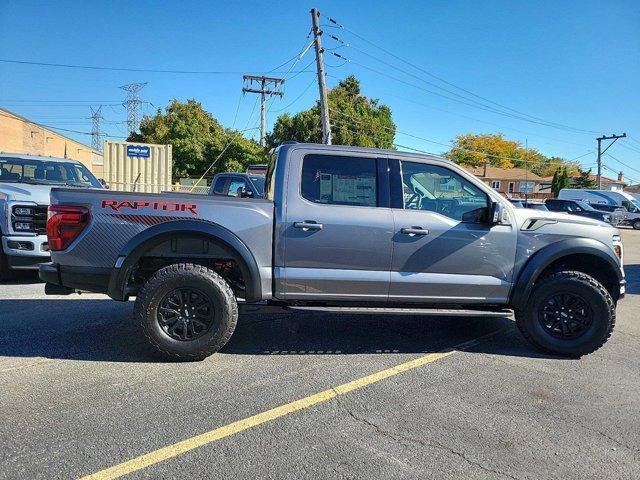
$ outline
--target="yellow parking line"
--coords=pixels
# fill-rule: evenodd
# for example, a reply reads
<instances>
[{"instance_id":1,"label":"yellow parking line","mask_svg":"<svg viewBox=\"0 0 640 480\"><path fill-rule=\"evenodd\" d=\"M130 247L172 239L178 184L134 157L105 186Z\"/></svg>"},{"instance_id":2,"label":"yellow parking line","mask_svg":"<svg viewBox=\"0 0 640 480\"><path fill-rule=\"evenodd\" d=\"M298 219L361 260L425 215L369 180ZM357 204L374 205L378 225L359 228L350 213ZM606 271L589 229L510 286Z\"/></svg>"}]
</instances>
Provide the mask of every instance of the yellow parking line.
<instances>
[{"instance_id":1,"label":"yellow parking line","mask_svg":"<svg viewBox=\"0 0 640 480\"><path fill-rule=\"evenodd\" d=\"M277 407L227 425L150 452L90 475L85 476L80 480L100 480L115 479L185 453L224 438L290 414L330 400L336 397L419 367L442 359L454 353L455 349L434 353L430 353L418 358L372 374L343 384Z\"/></svg>"}]
</instances>

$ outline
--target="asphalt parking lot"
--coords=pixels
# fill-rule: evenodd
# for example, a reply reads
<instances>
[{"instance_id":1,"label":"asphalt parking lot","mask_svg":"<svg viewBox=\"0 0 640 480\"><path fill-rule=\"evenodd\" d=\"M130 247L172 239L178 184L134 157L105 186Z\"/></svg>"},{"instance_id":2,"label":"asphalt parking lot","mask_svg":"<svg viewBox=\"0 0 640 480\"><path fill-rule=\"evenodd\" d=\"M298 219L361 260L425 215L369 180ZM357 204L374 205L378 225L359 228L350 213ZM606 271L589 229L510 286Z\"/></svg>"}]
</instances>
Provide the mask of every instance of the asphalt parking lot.
<instances>
[{"instance_id":1,"label":"asphalt parking lot","mask_svg":"<svg viewBox=\"0 0 640 480\"><path fill-rule=\"evenodd\" d=\"M316 314L245 315L224 351L200 363L169 363L159 360L143 342L130 320L133 303L118 303L97 295L45 297L42 285L30 276L0 287L0 478L73 478L98 473L94 478L258 478L536 478L640 478L640 232L624 230L628 295L618 306L617 326L610 341L598 352L579 360L568 360L537 353L521 338L510 318L443 318L364 316L332 316Z\"/></svg>"}]
</instances>

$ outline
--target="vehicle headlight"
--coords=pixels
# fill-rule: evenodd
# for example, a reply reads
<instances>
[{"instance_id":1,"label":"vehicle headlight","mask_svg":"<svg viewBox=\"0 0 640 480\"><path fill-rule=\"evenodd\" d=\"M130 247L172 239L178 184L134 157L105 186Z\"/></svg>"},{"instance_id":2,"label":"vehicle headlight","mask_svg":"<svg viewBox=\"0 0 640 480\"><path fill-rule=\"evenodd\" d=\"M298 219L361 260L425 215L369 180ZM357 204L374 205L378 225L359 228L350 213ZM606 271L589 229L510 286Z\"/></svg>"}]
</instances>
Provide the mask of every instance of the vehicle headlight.
<instances>
[{"instance_id":1,"label":"vehicle headlight","mask_svg":"<svg viewBox=\"0 0 640 480\"><path fill-rule=\"evenodd\" d=\"M604 215L603 218L605 222L610 222L611 220L611 216L609 215Z\"/></svg>"},{"instance_id":2,"label":"vehicle headlight","mask_svg":"<svg viewBox=\"0 0 640 480\"><path fill-rule=\"evenodd\" d=\"M34 213L34 209L29 207L14 207L13 211L15 216L32 216Z\"/></svg>"},{"instance_id":3,"label":"vehicle headlight","mask_svg":"<svg viewBox=\"0 0 640 480\"><path fill-rule=\"evenodd\" d=\"M29 222L24 222L18 221L13 223L13 227L15 231L30 231L34 230L33 223Z\"/></svg>"}]
</instances>

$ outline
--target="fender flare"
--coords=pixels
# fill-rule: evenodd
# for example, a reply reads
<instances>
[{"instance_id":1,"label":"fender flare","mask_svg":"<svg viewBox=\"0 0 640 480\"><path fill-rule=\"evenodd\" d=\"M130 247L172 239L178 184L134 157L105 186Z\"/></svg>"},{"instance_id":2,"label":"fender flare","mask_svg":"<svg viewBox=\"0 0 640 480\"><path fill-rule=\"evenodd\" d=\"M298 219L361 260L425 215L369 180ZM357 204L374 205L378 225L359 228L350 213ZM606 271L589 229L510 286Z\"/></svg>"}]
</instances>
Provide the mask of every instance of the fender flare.
<instances>
[{"instance_id":1,"label":"fender flare","mask_svg":"<svg viewBox=\"0 0 640 480\"><path fill-rule=\"evenodd\" d=\"M563 257L577 254L595 256L604 261L610 266L611 272L619 282L624 281L619 262L613 251L600 241L589 238L577 237L563 240L553 243L541 249L532 256L523 267L512 289L510 305L517 309L524 308L533 288L535 282L550 264Z\"/></svg>"},{"instance_id":2,"label":"fender flare","mask_svg":"<svg viewBox=\"0 0 640 480\"><path fill-rule=\"evenodd\" d=\"M147 251L164 242L174 235L178 234L212 240L217 243L237 262L245 280L245 289L246 301L255 301L261 299L261 286L259 269L253 255L244 242L231 231L217 224L195 220L174 220L155 225L141 232L131 239L122 249L111 273L107 292L110 297L117 300L126 300L127 296L126 285L132 269Z\"/></svg>"}]
</instances>

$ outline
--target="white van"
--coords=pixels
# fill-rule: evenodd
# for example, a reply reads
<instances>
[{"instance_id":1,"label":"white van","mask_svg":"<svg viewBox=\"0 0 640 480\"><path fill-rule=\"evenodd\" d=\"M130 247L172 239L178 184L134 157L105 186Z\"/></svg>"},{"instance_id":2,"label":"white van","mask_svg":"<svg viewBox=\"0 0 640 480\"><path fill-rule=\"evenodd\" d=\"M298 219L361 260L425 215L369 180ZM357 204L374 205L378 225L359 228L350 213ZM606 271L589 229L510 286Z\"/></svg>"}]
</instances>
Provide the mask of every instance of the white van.
<instances>
[{"instance_id":1,"label":"white van","mask_svg":"<svg viewBox=\"0 0 640 480\"><path fill-rule=\"evenodd\" d=\"M631 225L635 229L640 229L640 203L636 198L627 192L619 191L600 190L578 189L563 189L559 192L558 199L584 201L590 204L596 209L599 205L616 206L625 209L624 220L623 224Z\"/></svg>"}]
</instances>

